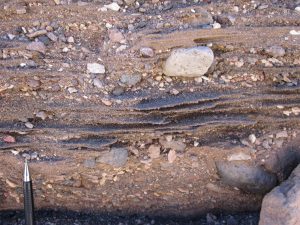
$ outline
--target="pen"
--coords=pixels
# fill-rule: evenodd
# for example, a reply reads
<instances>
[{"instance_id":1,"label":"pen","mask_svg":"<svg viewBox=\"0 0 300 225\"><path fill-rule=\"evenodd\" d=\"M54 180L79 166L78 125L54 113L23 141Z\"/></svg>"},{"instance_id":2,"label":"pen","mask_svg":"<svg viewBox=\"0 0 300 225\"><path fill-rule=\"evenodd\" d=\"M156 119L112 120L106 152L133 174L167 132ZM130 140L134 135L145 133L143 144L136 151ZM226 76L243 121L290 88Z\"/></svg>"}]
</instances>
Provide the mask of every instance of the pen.
<instances>
[{"instance_id":1,"label":"pen","mask_svg":"<svg viewBox=\"0 0 300 225\"><path fill-rule=\"evenodd\" d=\"M25 161L24 173L23 186L24 202L25 220L25 224L28 225L35 225L34 210L33 192L31 179L29 171L27 159Z\"/></svg>"}]
</instances>

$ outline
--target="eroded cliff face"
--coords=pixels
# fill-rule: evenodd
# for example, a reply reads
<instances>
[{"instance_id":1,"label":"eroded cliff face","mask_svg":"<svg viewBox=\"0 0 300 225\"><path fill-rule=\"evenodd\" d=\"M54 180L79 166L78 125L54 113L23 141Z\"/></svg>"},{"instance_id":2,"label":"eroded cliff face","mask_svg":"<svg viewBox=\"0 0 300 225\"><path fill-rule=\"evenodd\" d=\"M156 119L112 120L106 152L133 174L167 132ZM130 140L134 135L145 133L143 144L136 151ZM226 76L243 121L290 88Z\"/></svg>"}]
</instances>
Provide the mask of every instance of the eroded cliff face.
<instances>
[{"instance_id":1,"label":"eroded cliff face","mask_svg":"<svg viewBox=\"0 0 300 225\"><path fill-rule=\"evenodd\" d=\"M45 208L100 212L115 212L123 214L143 213L151 215L179 215L187 216L203 214L214 211L241 211L258 210L267 185L271 188L286 177L288 173L299 161L298 137L300 108L299 104L300 46L299 10L295 1L153 1L93 1L81 2L69 1L26 0L22 1L1 1L0 6L0 119L0 209L22 209L22 169L24 157L29 159L34 181L37 208ZM216 162L230 164L226 167L216 167ZM247 179L237 168L246 168ZM189 50L202 45L201 52ZM175 59L169 56L177 54Z\"/></svg>"}]
</instances>

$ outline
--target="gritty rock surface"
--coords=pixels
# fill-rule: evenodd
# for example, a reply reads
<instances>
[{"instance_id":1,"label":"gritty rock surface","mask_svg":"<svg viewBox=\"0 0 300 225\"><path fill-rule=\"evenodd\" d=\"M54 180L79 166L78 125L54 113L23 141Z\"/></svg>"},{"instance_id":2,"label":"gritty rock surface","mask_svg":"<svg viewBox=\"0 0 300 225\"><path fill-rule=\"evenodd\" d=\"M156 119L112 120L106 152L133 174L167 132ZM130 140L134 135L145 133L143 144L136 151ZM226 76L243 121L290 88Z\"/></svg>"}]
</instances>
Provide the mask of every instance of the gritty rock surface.
<instances>
[{"instance_id":1,"label":"gritty rock surface","mask_svg":"<svg viewBox=\"0 0 300 225\"><path fill-rule=\"evenodd\" d=\"M214 59L214 55L212 50L208 47L204 47L200 46L201 47L195 47L184 49L184 48L173 50L167 60L164 66L163 71L165 75L170 76L194 77L203 76L208 70L212 64Z\"/></svg>"},{"instance_id":2,"label":"gritty rock surface","mask_svg":"<svg viewBox=\"0 0 300 225\"><path fill-rule=\"evenodd\" d=\"M272 224L281 225L295 225L300 224L300 164L292 173L289 178L277 187L275 188L269 193L264 197L261 210L260 217L259 225L268 225Z\"/></svg>"},{"instance_id":3,"label":"gritty rock surface","mask_svg":"<svg viewBox=\"0 0 300 225\"><path fill-rule=\"evenodd\" d=\"M276 185L277 181L276 176L267 172L261 167L249 165L244 162L240 161L234 161L228 162L224 161L215 162L217 169L222 181L227 184L231 186L236 187L246 192L263 194L269 191Z\"/></svg>"},{"instance_id":4,"label":"gritty rock surface","mask_svg":"<svg viewBox=\"0 0 300 225\"><path fill-rule=\"evenodd\" d=\"M122 167L126 164L128 157L128 153L127 149L123 148L112 148L110 151L106 152L105 152L98 158L96 160L97 163L102 163L110 165L114 167Z\"/></svg>"}]
</instances>

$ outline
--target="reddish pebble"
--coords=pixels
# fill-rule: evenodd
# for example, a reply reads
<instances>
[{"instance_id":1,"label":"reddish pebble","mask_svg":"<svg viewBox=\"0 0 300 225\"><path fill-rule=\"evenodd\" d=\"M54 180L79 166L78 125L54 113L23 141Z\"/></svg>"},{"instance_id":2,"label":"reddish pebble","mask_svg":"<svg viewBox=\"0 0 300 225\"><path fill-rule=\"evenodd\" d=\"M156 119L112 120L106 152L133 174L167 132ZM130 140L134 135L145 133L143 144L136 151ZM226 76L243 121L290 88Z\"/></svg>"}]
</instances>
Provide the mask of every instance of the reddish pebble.
<instances>
[{"instance_id":1,"label":"reddish pebble","mask_svg":"<svg viewBox=\"0 0 300 225\"><path fill-rule=\"evenodd\" d=\"M12 136L7 136L3 138L3 141L7 143L15 143L16 141L16 139Z\"/></svg>"}]
</instances>

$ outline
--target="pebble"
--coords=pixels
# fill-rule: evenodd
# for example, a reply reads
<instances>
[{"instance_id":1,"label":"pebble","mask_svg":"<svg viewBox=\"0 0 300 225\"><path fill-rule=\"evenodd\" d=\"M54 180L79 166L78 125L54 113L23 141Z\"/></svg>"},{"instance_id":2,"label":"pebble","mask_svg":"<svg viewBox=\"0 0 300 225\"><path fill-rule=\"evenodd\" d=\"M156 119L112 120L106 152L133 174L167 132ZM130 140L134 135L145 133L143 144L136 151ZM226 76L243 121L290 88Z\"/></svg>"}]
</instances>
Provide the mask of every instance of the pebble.
<instances>
[{"instance_id":1,"label":"pebble","mask_svg":"<svg viewBox=\"0 0 300 225\"><path fill-rule=\"evenodd\" d=\"M93 85L98 88L103 88L103 84L101 80L99 78L95 78L93 81Z\"/></svg>"},{"instance_id":2,"label":"pebble","mask_svg":"<svg viewBox=\"0 0 300 225\"><path fill-rule=\"evenodd\" d=\"M112 102L106 99L101 99L102 103L107 106L111 106L112 104Z\"/></svg>"},{"instance_id":3,"label":"pebble","mask_svg":"<svg viewBox=\"0 0 300 225\"><path fill-rule=\"evenodd\" d=\"M18 185L8 179L6 179L6 183L9 187L14 188L18 187L16 186Z\"/></svg>"},{"instance_id":4,"label":"pebble","mask_svg":"<svg viewBox=\"0 0 300 225\"><path fill-rule=\"evenodd\" d=\"M261 194L265 194L266 193L276 186L277 182L277 177L273 174L266 171L260 166L249 165L246 161L229 161L231 162L223 161L217 161L216 165L219 176L220 175L221 179L224 183L233 187L236 187L246 192Z\"/></svg>"},{"instance_id":5,"label":"pebble","mask_svg":"<svg viewBox=\"0 0 300 225\"><path fill-rule=\"evenodd\" d=\"M21 7L17 9L16 8L16 13L19 14L26 14L27 12L26 7Z\"/></svg>"},{"instance_id":6,"label":"pebble","mask_svg":"<svg viewBox=\"0 0 300 225\"><path fill-rule=\"evenodd\" d=\"M30 79L29 81L28 79L28 83L27 83L29 87L34 88L32 89L36 89L39 88L41 84L39 80Z\"/></svg>"},{"instance_id":7,"label":"pebble","mask_svg":"<svg viewBox=\"0 0 300 225\"><path fill-rule=\"evenodd\" d=\"M77 89L73 87L70 87L67 89L70 94L75 93L79 92L78 91Z\"/></svg>"},{"instance_id":8,"label":"pebble","mask_svg":"<svg viewBox=\"0 0 300 225\"><path fill-rule=\"evenodd\" d=\"M108 9L112 10L113 11L119 11L120 10L120 6L115 2L112 3L108 5L104 5L105 8Z\"/></svg>"},{"instance_id":9,"label":"pebble","mask_svg":"<svg viewBox=\"0 0 300 225\"><path fill-rule=\"evenodd\" d=\"M33 42L29 43L26 47L27 50L31 51L35 51L45 54L46 51L46 47L43 43L38 41L39 42Z\"/></svg>"},{"instance_id":10,"label":"pebble","mask_svg":"<svg viewBox=\"0 0 300 225\"><path fill-rule=\"evenodd\" d=\"M221 28L221 24L216 22L214 23L213 24L213 29L220 29Z\"/></svg>"},{"instance_id":11,"label":"pebble","mask_svg":"<svg viewBox=\"0 0 300 225\"><path fill-rule=\"evenodd\" d=\"M23 152L22 157L28 160L32 159L31 158L30 154L26 153L24 153Z\"/></svg>"},{"instance_id":12,"label":"pebble","mask_svg":"<svg viewBox=\"0 0 300 225\"><path fill-rule=\"evenodd\" d=\"M87 65L87 69L88 73L97 74L103 74L105 73L105 69L104 65L96 63L88 63Z\"/></svg>"},{"instance_id":13,"label":"pebble","mask_svg":"<svg viewBox=\"0 0 300 225\"><path fill-rule=\"evenodd\" d=\"M168 154L168 162L171 163L172 163L176 160L177 156L177 155L175 150L170 150Z\"/></svg>"},{"instance_id":14,"label":"pebble","mask_svg":"<svg viewBox=\"0 0 300 225\"><path fill-rule=\"evenodd\" d=\"M130 5L134 4L136 0L125 0L123 1L127 4L125 5Z\"/></svg>"},{"instance_id":15,"label":"pebble","mask_svg":"<svg viewBox=\"0 0 300 225\"><path fill-rule=\"evenodd\" d=\"M13 40L16 36L12 34L8 33L7 35L9 39L9 40Z\"/></svg>"},{"instance_id":16,"label":"pebble","mask_svg":"<svg viewBox=\"0 0 300 225\"><path fill-rule=\"evenodd\" d=\"M47 32L47 36L51 41L55 42L59 39L58 38L53 32L49 32L48 34Z\"/></svg>"},{"instance_id":17,"label":"pebble","mask_svg":"<svg viewBox=\"0 0 300 225\"><path fill-rule=\"evenodd\" d=\"M285 49L283 47L279 46L272 46L270 47L266 49L265 48L266 53L270 55L270 56L277 57L281 57L285 55Z\"/></svg>"},{"instance_id":18,"label":"pebble","mask_svg":"<svg viewBox=\"0 0 300 225\"><path fill-rule=\"evenodd\" d=\"M160 154L161 146L157 145L150 145L150 147L148 149L149 156L151 159L155 159L160 157Z\"/></svg>"},{"instance_id":19,"label":"pebble","mask_svg":"<svg viewBox=\"0 0 300 225\"><path fill-rule=\"evenodd\" d=\"M217 21L217 22L223 25L227 25L229 26L234 25L235 21L235 18L231 16L223 15L219 15L219 17L218 15L216 19Z\"/></svg>"},{"instance_id":20,"label":"pebble","mask_svg":"<svg viewBox=\"0 0 300 225\"><path fill-rule=\"evenodd\" d=\"M32 123L28 122L26 122L25 125L28 129L32 129L34 127Z\"/></svg>"},{"instance_id":21,"label":"pebble","mask_svg":"<svg viewBox=\"0 0 300 225\"><path fill-rule=\"evenodd\" d=\"M118 53L124 51L127 47L127 45L121 45L116 49L116 53Z\"/></svg>"},{"instance_id":22,"label":"pebble","mask_svg":"<svg viewBox=\"0 0 300 225\"><path fill-rule=\"evenodd\" d=\"M208 47L200 46L198 47L187 48L183 48L177 49L172 51L164 66L163 71L165 75L170 76L194 77L200 77L206 73L212 64L214 59L214 55L212 50Z\"/></svg>"},{"instance_id":23,"label":"pebble","mask_svg":"<svg viewBox=\"0 0 300 225\"><path fill-rule=\"evenodd\" d=\"M45 111L38 111L40 112L36 113L36 117L38 118L42 118L40 119L45 120L47 117L47 115Z\"/></svg>"},{"instance_id":24,"label":"pebble","mask_svg":"<svg viewBox=\"0 0 300 225\"><path fill-rule=\"evenodd\" d=\"M141 82L142 78L143 77L139 74L133 74L131 75L125 74L121 76L120 81L122 83L130 87L134 86L135 85L140 82Z\"/></svg>"},{"instance_id":25,"label":"pebble","mask_svg":"<svg viewBox=\"0 0 300 225\"><path fill-rule=\"evenodd\" d=\"M228 156L227 159L229 161L234 161L247 160L251 160L251 156L242 152L238 152L240 153L235 153Z\"/></svg>"},{"instance_id":26,"label":"pebble","mask_svg":"<svg viewBox=\"0 0 300 225\"><path fill-rule=\"evenodd\" d=\"M99 163L107 164L117 168L125 166L126 163L128 159L128 150L125 148L113 148L109 151L105 152L103 152L101 156L96 159L96 162Z\"/></svg>"},{"instance_id":27,"label":"pebble","mask_svg":"<svg viewBox=\"0 0 300 225\"><path fill-rule=\"evenodd\" d=\"M167 149L171 149L176 151L177 152L184 152L186 147L186 146L183 142L179 140L177 141L173 140L169 141L166 141L162 139L159 140L160 144L164 147L163 148Z\"/></svg>"},{"instance_id":28,"label":"pebble","mask_svg":"<svg viewBox=\"0 0 300 225\"><path fill-rule=\"evenodd\" d=\"M140 49L140 53L142 57L149 58L154 56L154 52L152 48L147 47L143 47Z\"/></svg>"},{"instance_id":29,"label":"pebble","mask_svg":"<svg viewBox=\"0 0 300 225\"><path fill-rule=\"evenodd\" d=\"M108 29L108 34L111 41L115 43L123 43L124 41L124 37L123 35L119 30L115 29L110 29L109 31Z\"/></svg>"},{"instance_id":30,"label":"pebble","mask_svg":"<svg viewBox=\"0 0 300 225\"><path fill-rule=\"evenodd\" d=\"M69 48L68 47L64 47L62 51L62 52L66 53L69 52Z\"/></svg>"},{"instance_id":31,"label":"pebble","mask_svg":"<svg viewBox=\"0 0 300 225\"><path fill-rule=\"evenodd\" d=\"M34 152L30 154L30 159L33 160L38 158L38 153L36 152Z\"/></svg>"},{"instance_id":32,"label":"pebble","mask_svg":"<svg viewBox=\"0 0 300 225\"><path fill-rule=\"evenodd\" d=\"M74 43L75 42L73 37L69 37L67 40L68 43Z\"/></svg>"},{"instance_id":33,"label":"pebble","mask_svg":"<svg viewBox=\"0 0 300 225\"><path fill-rule=\"evenodd\" d=\"M15 137L8 135L9 136L5 136L3 139L4 142L9 143L15 143L16 141Z\"/></svg>"},{"instance_id":34,"label":"pebble","mask_svg":"<svg viewBox=\"0 0 300 225\"><path fill-rule=\"evenodd\" d=\"M33 38L47 34L47 30L39 30L32 33L26 35L28 36L26 37Z\"/></svg>"},{"instance_id":35,"label":"pebble","mask_svg":"<svg viewBox=\"0 0 300 225\"><path fill-rule=\"evenodd\" d=\"M289 32L291 35L300 35L300 31L292 30Z\"/></svg>"},{"instance_id":36,"label":"pebble","mask_svg":"<svg viewBox=\"0 0 300 225\"><path fill-rule=\"evenodd\" d=\"M295 9L295 11L300 12L300 6L297 6Z\"/></svg>"},{"instance_id":37,"label":"pebble","mask_svg":"<svg viewBox=\"0 0 300 225\"><path fill-rule=\"evenodd\" d=\"M48 45L50 43L50 39L45 35L41 36L37 39L46 45Z\"/></svg>"},{"instance_id":38,"label":"pebble","mask_svg":"<svg viewBox=\"0 0 300 225\"><path fill-rule=\"evenodd\" d=\"M118 96L122 95L124 92L125 91L123 87L119 86L118 86L114 88L112 92L113 95Z\"/></svg>"},{"instance_id":39,"label":"pebble","mask_svg":"<svg viewBox=\"0 0 300 225\"><path fill-rule=\"evenodd\" d=\"M256 142L256 138L255 134L251 134L251 136L250 134L248 138L250 142L252 144L254 144Z\"/></svg>"}]
</instances>

